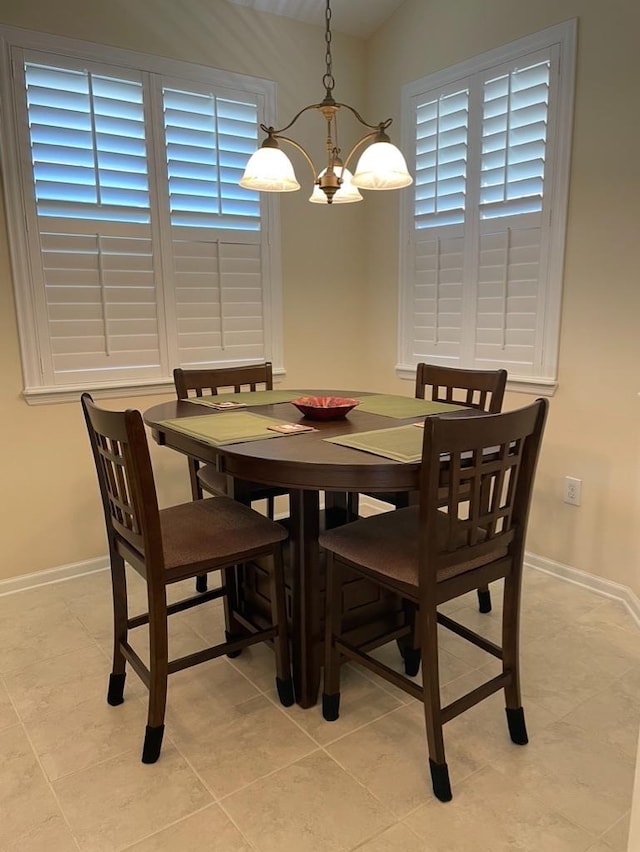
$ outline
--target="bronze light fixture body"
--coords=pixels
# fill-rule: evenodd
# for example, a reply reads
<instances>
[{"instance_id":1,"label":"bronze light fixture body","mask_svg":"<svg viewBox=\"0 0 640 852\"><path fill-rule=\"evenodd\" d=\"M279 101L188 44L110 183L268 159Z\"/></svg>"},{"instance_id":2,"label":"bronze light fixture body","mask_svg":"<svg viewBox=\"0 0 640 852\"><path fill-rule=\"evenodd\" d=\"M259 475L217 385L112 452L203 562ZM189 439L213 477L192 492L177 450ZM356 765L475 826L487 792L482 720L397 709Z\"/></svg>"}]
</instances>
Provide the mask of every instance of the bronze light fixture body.
<instances>
[{"instance_id":1,"label":"bronze light fixture body","mask_svg":"<svg viewBox=\"0 0 640 852\"><path fill-rule=\"evenodd\" d=\"M401 188L412 183L403 155L397 147L392 144L386 131L392 122L391 118L374 125L367 123L356 109L348 104L337 102L333 96L335 81L332 73L330 0L326 0L325 25L326 69L322 80L326 95L321 102L308 105L299 111L288 124L279 129L261 124L261 130L267 134L260 148L250 158L240 183L243 187L260 191L281 192L295 191L300 188L290 161L280 146L280 142L287 143L300 152L311 168L314 190L309 200L314 203L348 203L363 200L358 189L384 190ZM315 110L321 113L326 123L326 168L319 173L312 159L303 146L285 134L303 114L310 110ZM343 162L338 141L337 115L340 109L347 109L368 131L353 146ZM363 146L367 146L360 158L353 177L347 168L354 156Z\"/></svg>"}]
</instances>

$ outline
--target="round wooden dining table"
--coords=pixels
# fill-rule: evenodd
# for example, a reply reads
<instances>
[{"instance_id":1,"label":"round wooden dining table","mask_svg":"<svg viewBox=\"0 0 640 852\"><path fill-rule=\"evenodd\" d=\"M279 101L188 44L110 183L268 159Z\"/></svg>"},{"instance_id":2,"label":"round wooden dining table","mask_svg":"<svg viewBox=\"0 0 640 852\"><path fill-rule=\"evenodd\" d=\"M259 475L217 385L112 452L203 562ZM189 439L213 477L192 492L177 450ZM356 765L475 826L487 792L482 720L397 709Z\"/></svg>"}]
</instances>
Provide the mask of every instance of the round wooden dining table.
<instances>
[{"instance_id":1,"label":"round wooden dining table","mask_svg":"<svg viewBox=\"0 0 640 852\"><path fill-rule=\"evenodd\" d=\"M228 476L229 495L248 503L248 491L243 490L243 483L250 482L285 488L289 493L289 571L293 675L296 699L301 706L308 707L316 703L320 681L322 654L322 604L323 584L318 539L321 524L320 493L325 492L325 503L332 508L334 518L348 519L348 494L365 492L405 492L418 490L420 464L400 462L356 449L328 442L323 439L408 424L425 418L395 419L354 409L343 419L324 422L307 420L291 402L251 406L250 412L284 421L312 426L314 431L216 446L172 427L164 421L206 415L217 417L227 413L185 400L175 400L154 406L144 413L144 419L157 443L215 465ZM324 395L364 398L365 392L331 390L305 391L299 395ZM399 609L395 604L392 620L397 626ZM380 618L380 601L370 603Z\"/></svg>"}]
</instances>

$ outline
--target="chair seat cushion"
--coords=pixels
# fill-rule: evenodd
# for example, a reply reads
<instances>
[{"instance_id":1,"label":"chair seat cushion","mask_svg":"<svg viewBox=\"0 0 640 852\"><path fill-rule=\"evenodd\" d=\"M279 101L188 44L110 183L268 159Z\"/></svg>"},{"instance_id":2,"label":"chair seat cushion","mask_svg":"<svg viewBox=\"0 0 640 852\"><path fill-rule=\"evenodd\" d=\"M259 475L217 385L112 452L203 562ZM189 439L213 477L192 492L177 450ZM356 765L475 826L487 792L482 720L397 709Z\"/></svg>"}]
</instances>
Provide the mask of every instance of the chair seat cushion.
<instances>
[{"instance_id":1,"label":"chair seat cushion","mask_svg":"<svg viewBox=\"0 0 640 852\"><path fill-rule=\"evenodd\" d=\"M219 495L227 495L227 476L217 470L215 464L205 464L198 469L197 474L198 479L203 489L212 494ZM264 499L287 494L287 490L283 488L279 488L257 483L249 482L248 484L252 500Z\"/></svg>"},{"instance_id":2,"label":"chair seat cushion","mask_svg":"<svg viewBox=\"0 0 640 852\"><path fill-rule=\"evenodd\" d=\"M369 573L380 575L402 590L415 594L418 585L419 535L419 507L415 506L375 515L331 530L321 535L319 541L322 547L359 566ZM503 557L507 554L506 548L501 546L479 558L457 563L439 571L437 579L442 581L466 572ZM448 520L443 512L438 536L444 541L447 534Z\"/></svg>"},{"instance_id":3,"label":"chair seat cushion","mask_svg":"<svg viewBox=\"0 0 640 852\"><path fill-rule=\"evenodd\" d=\"M242 554L243 558L236 561L245 561L244 557L255 551L266 550L287 537L287 531L280 525L262 516L252 509L229 498L223 496L194 501L160 510L160 518L165 567L169 571L188 566L214 566L218 562L222 565L234 563L236 554Z\"/></svg>"}]
</instances>

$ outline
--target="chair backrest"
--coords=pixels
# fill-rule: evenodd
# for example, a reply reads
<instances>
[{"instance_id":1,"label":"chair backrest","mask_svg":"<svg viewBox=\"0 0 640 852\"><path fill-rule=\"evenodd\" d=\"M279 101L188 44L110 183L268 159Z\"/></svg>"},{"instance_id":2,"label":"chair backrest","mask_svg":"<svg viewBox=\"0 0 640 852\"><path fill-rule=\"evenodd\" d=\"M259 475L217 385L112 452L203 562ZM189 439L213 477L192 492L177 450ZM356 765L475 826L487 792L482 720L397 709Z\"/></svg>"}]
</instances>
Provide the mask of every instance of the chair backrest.
<instances>
[{"instance_id":1,"label":"chair backrest","mask_svg":"<svg viewBox=\"0 0 640 852\"><path fill-rule=\"evenodd\" d=\"M185 399L190 396L200 396L204 393L214 395L224 392L233 392L237 393L246 390L254 391L262 389L273 390L272 363L268 362L259 364L225 368L209 369L188 369L176 368L173 373L176 392L179 399Z\"/></svg>"},{"instance_id":2,"label":"chair backrest","mask_svg":"<svg viewBox=\"0 0 640 852\"><path fill-rule=\"evenodd\" d=\"M437 572L463 565L467 570L489 561L499 552L509 556L514 570L521 570L526 529L536 466L548 407L547 399L539 399L530 406L494 415L461 417L443 414L425 420L420 500L422 569L421 582L434 583ZM446 504L442 499L443 482L447 492ZM448 457L444 475L442 460Z\"/></svg>"},{"instance_id":3,"label":"chair backrest","mask_svg":"<svg viewBox=\"0 0 640 852\"><path fill-rule=\"evenodd\" d=\"M430 386L431 400L452 403L475 408L491 413L501 412L508 373L503 369L493 371L471 370L447 367L423 363L417 365L415 394L416 398L425 399L425 388Z\"/></svg>"},{"instance_id":4,"label":"chair backrest","mask_svg":"<svg viewBox=\"0 0 640 852\"><path fill-rule=\"evenodd\" d=\"M138 410L113 411L97 407L89 394L84 393L81 400L96 468L105 518L110 550L117 552L135 566L145 565L149 572L161 571L164 564L158 503L147 438L141 415Z\"/></svg>"}]
</instances>

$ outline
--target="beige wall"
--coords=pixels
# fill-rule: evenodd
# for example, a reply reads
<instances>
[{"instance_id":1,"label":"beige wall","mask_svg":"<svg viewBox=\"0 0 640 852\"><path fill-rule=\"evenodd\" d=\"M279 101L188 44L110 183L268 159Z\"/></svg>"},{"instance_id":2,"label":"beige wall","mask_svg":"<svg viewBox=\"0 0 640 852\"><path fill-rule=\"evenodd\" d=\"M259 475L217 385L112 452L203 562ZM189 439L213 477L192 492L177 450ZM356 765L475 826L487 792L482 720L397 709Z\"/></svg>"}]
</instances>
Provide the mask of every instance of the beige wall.
<instances>
[{"instance_id":1,"label":"beige wall","mask_svg":"<svg viewBox=\"0 0 640 852\"><path fill-rule=\"evenodd\" d=\"M0 515L4 527L0 579L84 561L107 553L96 482L79 403L28 406L21 397L22 380L5 222L0 204L0 360L3 380L0 384L0 445L3 449ZM111 0L107 3L65 0L51 4L50 0L4 0L0 5L0 23L45 31L223 68L275 80L278 85L278 113L283 123L303 105L323 97L324 46L322 29L279 17L263 15L217 0ZM328 386L337 381L348 386L359 386L358 362L340 345L352 335L361 342L364 326L360 310L364 276L363 243L364 216L352 205L328 209L306 203L311 188L282 199L284 334L284 351L288 385ZM359 104L364 98L364 45L358 39L334 35L336 97ZM166 504L189 497L185 460L176 454L153 447L161 501ZM320 119L311 115L300 120L302 135L309 137L309 149L321 158L324 132ZM163 397L140 396L132 399L108 401L109 407L149 407ZM302 159L296 165L300 178L309 184L309 173ZM349 145L349 122L344 122L343 146Z\"/></svg>"},{"instance_id":2,"label":"beige wall","mask_svg":"<svg viewBox=\"0 0 640 852\"><path fill-rule=\"evenodd\" d=\"M640 340L637 330L640 304L636 258L640 189L638 148L640 121L636 90L640 75L636 41L640 16L637 0L541 0L535 4L517 0L408 0L368 44L334 34L334 67L338 98L360 106L369 91L368 116L394 117L393 138L399 140L400 89L403 83L573 16L580 18L575 124L558 392L554 396L535 497L528 548L537 554L621 583L640 594L639 499L637 480ZM370 193L364 203L329 210L307 204L303 192L282 198L285 362L289 386L339 384L412 393L411 386L395 377L398 251L398 194ZM90 559L106 552L95 481L78 403L28 407L21 397L22 381L4 222L0 222L0 354L4 380L0 387L0 446L4 447L1 513L5 523L0 579ZM266 77L278 82L278 107L281 120L320 96L323 54L321 29L228 5L224 0L117 0L109 3L4 0L0 7L0 22L92 40ZM175 454L153 447L162 501L167 503L187 497L185 462ZM561 478L565 473L584 479L582 507L574 508L561 503ZM109 402L146 408L161 398L139 397ZM310 119L303 130L313 148L317 129ZM508 405L523 405L529 397L511 394Z\"/></svg>"},{"instance_id":3,"label":"beige wall","mask_svg":"<svg viewBox=\"0 0 640 852\"><path fill-rule=\"evenodd\" d=\"M399 116L399 94L402 84L572 17L578 17L577 78L559 370L559 387L553 399L538 476L528 546L533 553L621 583L640 595L640 499L637 474L640 426L640 287L638 253L640 214L640 109L638 105L640 4L635 0L541 0L535 3L513 0L407 0L396 14L368 43L369 108L376 114ZM408 390L407 383L395 378L396 338L389 319L397 316L397 199L380 193L367 208L369 261L367 285L369 360L373 373L382 376L385 389ZM583 505L577 508L561 502L562 477L567 474L583 479ZM513 407L527 403L528 395L510 394L506 405Z\"/></svg>"}]
</instances>

